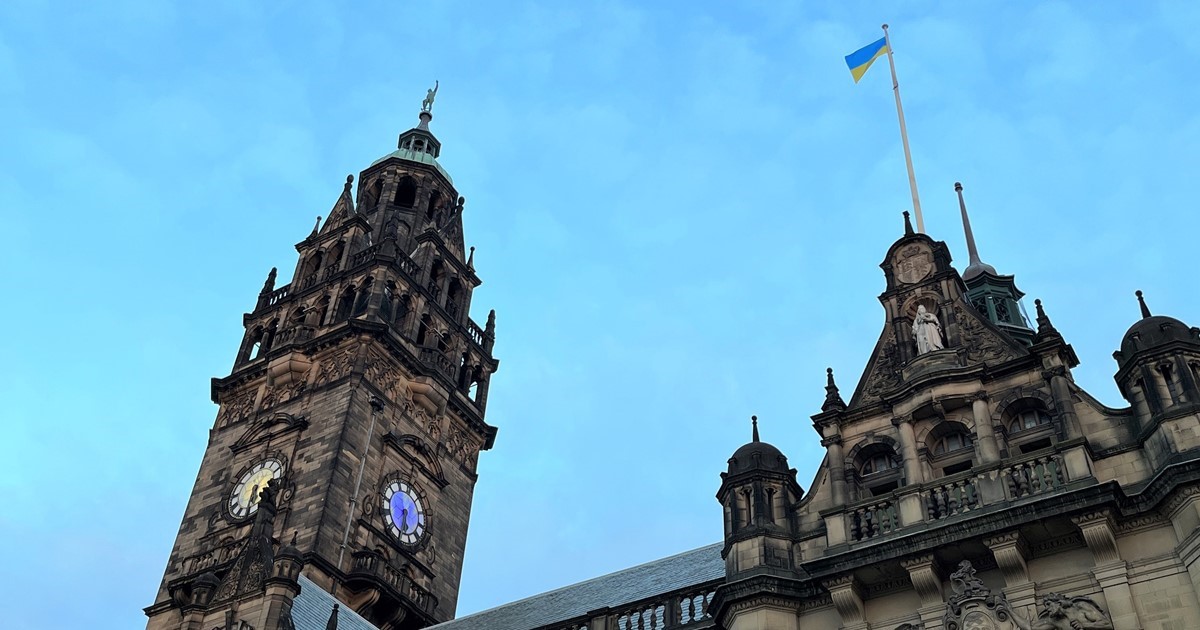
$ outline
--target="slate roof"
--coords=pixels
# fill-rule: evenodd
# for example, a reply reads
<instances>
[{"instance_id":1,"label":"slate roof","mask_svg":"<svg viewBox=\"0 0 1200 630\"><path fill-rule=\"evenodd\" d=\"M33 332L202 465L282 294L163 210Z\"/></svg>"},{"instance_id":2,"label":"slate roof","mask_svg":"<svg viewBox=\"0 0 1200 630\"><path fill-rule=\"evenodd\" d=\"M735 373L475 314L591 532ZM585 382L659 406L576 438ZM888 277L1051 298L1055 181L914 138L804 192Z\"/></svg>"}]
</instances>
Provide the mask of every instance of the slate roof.
<instances>
[{"instance_id":1,"label":"slate roof","mask_svg":"<svg viewBox=\"0 0 1200 630\"><path fill-rule=\"evenodd\" d=\"M291 614L296 630L325 630L334 604L340 602L302 574L298 578L302 591L294 598ZM345 606L339 606L337 630L379 630L352 610Z\"/></svg>"},{"instance_id":2,"label":"slate roof","mask_svg":"<svg viewBox=\"0 0 1200 630\"><path fill-rule=\"evenodd\" d=\"M725 574L725 565L720 554L723 543L717 543L561 588L433 626L430 630L527 630L581 616L601 608L617 606L722 578Z\"/></svg>"}]
</instances>

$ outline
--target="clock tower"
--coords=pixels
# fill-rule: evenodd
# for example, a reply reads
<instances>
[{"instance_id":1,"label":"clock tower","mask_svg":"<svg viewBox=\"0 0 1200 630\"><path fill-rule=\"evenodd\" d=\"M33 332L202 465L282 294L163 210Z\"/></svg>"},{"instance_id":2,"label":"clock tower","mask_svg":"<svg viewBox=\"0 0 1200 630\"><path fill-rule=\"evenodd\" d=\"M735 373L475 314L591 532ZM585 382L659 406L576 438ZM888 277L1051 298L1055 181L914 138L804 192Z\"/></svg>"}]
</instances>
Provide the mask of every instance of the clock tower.
<instances>
[{"instance_id":1,"label":"clock tower","mask_svg":"<svg viewBox=\"0 0 1200 630\"><path fill-rule=\"evenodd\" d=\"M480 326L469 315L473 291L480 283L462 231L464 201L438 160L442 145L429 129L433 90L423 103L418 125L400 135L397 150L375 161L358 176L357 188L351 175L330 211L296 247L299 254L291 282L277 287L275 268L270 271L251 312L243 316L245 334L229 375L212 380L212 398L220 408L155 602L146 609L149 629L292 628L291 607L302 575L380 629L418 629L454 617L479 452L492 447L497 429L484 422L489 381L499 364L493 357L495 311Z\"/></svg>"}]
</instances>

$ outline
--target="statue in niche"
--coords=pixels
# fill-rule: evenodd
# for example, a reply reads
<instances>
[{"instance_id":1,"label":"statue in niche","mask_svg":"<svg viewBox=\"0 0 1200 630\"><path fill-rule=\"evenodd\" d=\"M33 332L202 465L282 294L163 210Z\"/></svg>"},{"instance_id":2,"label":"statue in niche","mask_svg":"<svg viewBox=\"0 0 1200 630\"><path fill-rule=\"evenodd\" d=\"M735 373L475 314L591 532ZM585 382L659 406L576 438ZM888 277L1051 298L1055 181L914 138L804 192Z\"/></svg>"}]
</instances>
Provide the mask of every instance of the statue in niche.
<instances>
[{"instance_id":1,"label":"statue in niche","mask_svg":"<svg viewBox=\"0 0 1200 630\"><path fill-rule=\"evenodd\" d=\"M917 345L918 355L924 354L933 351L944 349L941 326L934 314L927 312L924 305L919 305L912 327L913 335Z\"/></svg>"},{"instance_id":2,"label":"statue in niche","mask_svg":"<svg viewBox=\"0 0 1200 630\"><path fill-rule=\"evenodd\" d=\"M1043 605L1037 619L1029 626L1029 630L1112 630L1114 626L1105 614L1095 602L1085 597L1071 597L1058 593L1048 593L1043 600Z\"/></svg>"}]
</instances>

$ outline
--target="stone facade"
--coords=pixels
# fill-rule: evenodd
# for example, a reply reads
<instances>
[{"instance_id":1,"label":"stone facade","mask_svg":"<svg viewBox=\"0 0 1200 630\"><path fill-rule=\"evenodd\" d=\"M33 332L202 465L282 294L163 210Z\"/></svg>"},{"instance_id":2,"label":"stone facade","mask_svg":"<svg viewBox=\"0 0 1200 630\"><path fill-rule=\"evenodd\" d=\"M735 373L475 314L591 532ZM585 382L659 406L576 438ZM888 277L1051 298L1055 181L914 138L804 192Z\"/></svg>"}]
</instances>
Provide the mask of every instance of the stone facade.
<instances>
[{"instance_id":1,"label":"stone facade","mask_svg":"<svg viewBox=\"0 0 1200 630\"><path fill-rule=\"evenodd\" d=\"M422 628L454 617L479 452L491 447L497 430L484 422L488 380L499 364L493 357L494 312L481 327L468 317L472 290L480 283L461 236L463 201L436 160L441 146L428 130L429 112L422 112L419 126L400 136L399 150L371 165L360 174L356 204L350 177L328 217L297 245L299 257L291 284L276 288L273 268L251 313L244 315L246 333L229 376L212 381L213 400L221 406L155 603L146 609L150 628L288 628L290 602L299 590L299 572L380 628ZM274 490L268 503L267 479Z\"/></svg>"}]
</instances>

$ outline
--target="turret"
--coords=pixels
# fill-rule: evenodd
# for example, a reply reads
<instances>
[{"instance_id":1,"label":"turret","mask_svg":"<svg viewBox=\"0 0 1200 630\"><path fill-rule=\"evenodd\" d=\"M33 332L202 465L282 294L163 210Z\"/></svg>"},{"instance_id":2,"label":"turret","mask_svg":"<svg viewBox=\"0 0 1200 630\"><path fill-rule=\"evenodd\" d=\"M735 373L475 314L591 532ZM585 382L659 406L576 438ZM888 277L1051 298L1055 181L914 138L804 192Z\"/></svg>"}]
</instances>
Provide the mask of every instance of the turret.
<instances>
[{"instance_id":1,"label":"turret","mask_svg":"<svg viewBox=\"0 0 1200 630\"><path fill-rule=\"evenodd\" d=\"M1120 349L1112 354L1118 365L1118 371L1114 377L1122 394L1132 405L1139 423L1144 427L1157 422L1165 415L1177 415L1188 410L1200 409L1200 328L1192 327L1175 318L1151 314L1140 289L1136 293L1142 318L1132 325L1123 337Z\"/></svg>"}]
</instances>

